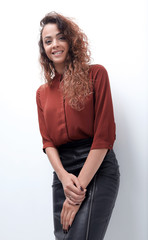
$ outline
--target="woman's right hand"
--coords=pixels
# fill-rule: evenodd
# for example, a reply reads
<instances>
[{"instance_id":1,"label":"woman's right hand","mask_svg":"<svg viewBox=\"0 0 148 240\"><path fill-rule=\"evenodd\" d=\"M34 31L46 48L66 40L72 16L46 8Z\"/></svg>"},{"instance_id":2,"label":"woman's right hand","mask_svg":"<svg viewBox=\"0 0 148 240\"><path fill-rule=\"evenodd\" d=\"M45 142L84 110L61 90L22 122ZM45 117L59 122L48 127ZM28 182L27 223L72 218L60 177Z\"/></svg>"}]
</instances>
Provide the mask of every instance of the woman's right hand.
<instances>
[{"instance_id":1,"label":"woman's right hand","mask_svg":"<svg viewBox=\"0 0 148 240\"><path fill-rule=\"evenodd\" d=\"M83 189L78 179L75 175L71 174L72 173L65 172L61 179L60 179L63 186L63 191L64 189L65 196L69 204L74 205L81 204L82 202L85 198L86 189Z\"/></svg>"}]
</instances>

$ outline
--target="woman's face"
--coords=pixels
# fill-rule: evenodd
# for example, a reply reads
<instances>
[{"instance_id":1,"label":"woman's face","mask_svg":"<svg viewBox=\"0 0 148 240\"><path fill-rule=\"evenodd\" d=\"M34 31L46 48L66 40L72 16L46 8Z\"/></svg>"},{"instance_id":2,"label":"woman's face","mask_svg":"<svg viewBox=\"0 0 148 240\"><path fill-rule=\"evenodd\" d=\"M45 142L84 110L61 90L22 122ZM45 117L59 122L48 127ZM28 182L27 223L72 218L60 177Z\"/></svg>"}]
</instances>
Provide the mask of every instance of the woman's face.
<instances>
[{"instance_id":1,"label":"woman's face","mask_svg":"<svg viewBox=\"0 0 148 240\"><path fill-rule=\"evenodd\" d=\"M57 25L53 23L46 24L43 30L42 35L43 44L46 54L48 57L53 63L55 67L58 72L62 72L64 70L65 62L66 59L68 54L69 48L68 42L67 41L62 33L58 30Z\"/></svg>"}]
</instances>

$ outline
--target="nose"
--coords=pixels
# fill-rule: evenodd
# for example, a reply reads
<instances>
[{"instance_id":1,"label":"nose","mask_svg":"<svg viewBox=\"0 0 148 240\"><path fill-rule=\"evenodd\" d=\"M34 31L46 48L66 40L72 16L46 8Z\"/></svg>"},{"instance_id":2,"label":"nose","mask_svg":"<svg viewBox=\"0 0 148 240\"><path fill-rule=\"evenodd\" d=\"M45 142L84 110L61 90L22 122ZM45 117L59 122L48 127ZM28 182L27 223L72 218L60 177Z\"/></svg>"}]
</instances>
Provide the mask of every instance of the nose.
<instances>
[{"instance_id":1,"label":"nose","mask_svg":"<svg viewBox=\"0 0 148 240\"><path fill-rule=\"evenodd\" d=\"M58 40L57 39L53 39L52 44L53 47L58 47L59 45Z\"/></svg>"}]
</instances>

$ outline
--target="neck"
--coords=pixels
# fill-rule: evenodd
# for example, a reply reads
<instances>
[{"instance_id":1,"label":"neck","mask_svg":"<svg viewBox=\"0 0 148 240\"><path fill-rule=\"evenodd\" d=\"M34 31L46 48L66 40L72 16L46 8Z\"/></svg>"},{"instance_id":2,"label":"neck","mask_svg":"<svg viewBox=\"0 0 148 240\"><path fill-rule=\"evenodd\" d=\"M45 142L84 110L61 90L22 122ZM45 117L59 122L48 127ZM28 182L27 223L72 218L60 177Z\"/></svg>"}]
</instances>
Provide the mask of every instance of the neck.
<instances>
[{"instance_id":1,"label":"neck","mask_svg":"<svg viewBox=\"0 0 148 240\"><path fill-rule=\"evenodd\" d=\"M64 68L65 68L64 64L60 65L56 65L55 63L55 69L59 74L63 74L64 72Z\"/></svg>"}]
</instances>

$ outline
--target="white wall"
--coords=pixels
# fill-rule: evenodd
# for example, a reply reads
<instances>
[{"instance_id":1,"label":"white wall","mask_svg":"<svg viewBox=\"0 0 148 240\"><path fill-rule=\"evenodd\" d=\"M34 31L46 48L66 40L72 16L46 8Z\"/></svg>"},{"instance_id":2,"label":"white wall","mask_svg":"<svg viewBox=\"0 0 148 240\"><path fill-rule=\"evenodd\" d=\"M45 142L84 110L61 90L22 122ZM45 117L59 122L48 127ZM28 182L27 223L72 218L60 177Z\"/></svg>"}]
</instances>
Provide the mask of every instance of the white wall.
<instances>
[{"instance_id":1,"label":"white wall","mask_svg":"<svg viewBox=\"0 0 148 240\"><path fill-rule=\"evenodd\" d=\"M35 91L42 82L40 76L40 68L38 62L38 50L39 22L46 13L54 10L70 17L74 17L76 21L89 37L94 63L99 63L105 66L109 74L112 92L117 129L117 139L114 148L120 165L121 177L120 189L115 208L104 240L144 240L148 239L147 227L148 223L148 210L147 206L148 198L147 186L148 182L148 165L146 152L148 139L148 110L147 106L148 96L148 66L148 49L146 44L148 40L148 2L143 0L113 0L71 1L65 0L49 1L45 0L39 1L7 1L1 6L0 23L1 36L0 53L1 68L0 107L1 111L0 140L0 240L41 240L54 239L52 217L52 169L45 154L42 153L42 145L38 125L35 98Z\"/></svg>"}]
</instances>

